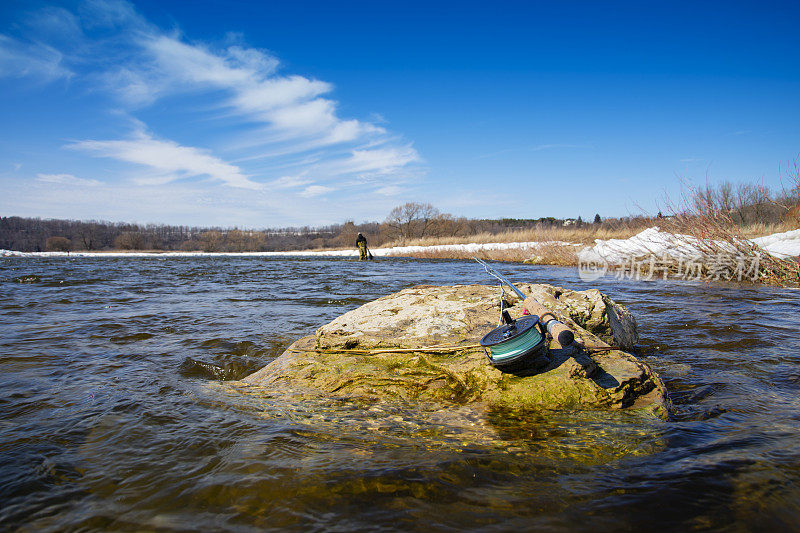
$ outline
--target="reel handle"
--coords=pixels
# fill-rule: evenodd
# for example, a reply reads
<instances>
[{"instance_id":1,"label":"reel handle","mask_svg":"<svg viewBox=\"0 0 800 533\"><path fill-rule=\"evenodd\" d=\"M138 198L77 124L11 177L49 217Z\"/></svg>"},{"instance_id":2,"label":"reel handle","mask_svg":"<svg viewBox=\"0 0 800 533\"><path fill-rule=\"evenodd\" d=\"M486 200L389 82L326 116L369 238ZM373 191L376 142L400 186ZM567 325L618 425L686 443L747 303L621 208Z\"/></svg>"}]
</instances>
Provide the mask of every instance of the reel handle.
<instances>
[{"instance_id":1,"label":"reel handle","mask_svg":"<svg viewBox=\"0 0 800 533\"><path fill-rule=\"evenodd\" d=\"M548 330L554 339L556 339L562 347L570 346L574 341L575 336L573 331L565 325L557 320L554 314L532 297L528 296L523 303L525 308L532 314L538 315L540 323Z\"/></svg>"}]
</instances>

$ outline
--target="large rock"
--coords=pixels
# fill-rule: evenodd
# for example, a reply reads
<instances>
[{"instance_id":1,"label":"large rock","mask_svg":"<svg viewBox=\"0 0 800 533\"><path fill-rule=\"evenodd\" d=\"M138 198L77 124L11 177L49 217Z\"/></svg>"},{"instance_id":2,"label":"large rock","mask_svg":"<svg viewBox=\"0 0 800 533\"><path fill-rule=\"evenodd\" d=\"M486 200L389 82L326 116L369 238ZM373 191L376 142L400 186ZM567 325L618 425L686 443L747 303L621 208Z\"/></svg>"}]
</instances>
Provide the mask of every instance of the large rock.
<instances>
[{"instance_id":1,"label":"large rock","mask_svg":"<svg viewBox=\"0 0 800 533\"><path fill-rule=\"evenodd\" d=\"M627 309L595 290L577 292L547 285L518 284L524 293L533 295L576 332L576 341L589 349L561 348L554 342L541 367L517 374L503 373L492 366L476 342L498 324L500 307L499 288L479 285L434 287L418 286L375 300L345 314L320 328L315 334L298 340L273 362L244 380L245 384L328 395L482 404L489 408L530 409L641 409L666 417L668 401L663 383L649 367L630 354L615 348L632 346L637 339L635 322ZM521 301L508 291L504 296L512 317L519 317L523 312ZM423 349L434 345L447 345L443 351ZM603 339L616 343L611 348Z\"/></svg>"}]
</instances>

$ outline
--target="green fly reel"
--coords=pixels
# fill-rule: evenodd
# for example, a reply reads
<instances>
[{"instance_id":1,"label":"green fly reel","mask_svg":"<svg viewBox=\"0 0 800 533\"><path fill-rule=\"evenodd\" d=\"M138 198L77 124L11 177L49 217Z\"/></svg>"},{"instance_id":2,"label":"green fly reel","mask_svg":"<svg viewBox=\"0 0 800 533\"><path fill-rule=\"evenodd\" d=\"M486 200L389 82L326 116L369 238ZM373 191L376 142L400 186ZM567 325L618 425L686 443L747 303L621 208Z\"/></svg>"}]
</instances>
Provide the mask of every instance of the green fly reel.
<instances>
[{"instance_id":1,"label":"green fly reel","mask_svg":"<svg viewBox=\"0 0 800 533\"><path fill-rule=\"evenodd\" d=\"M503 324L490 332L481 339L480 343L492 365L503 371L511 372L518 371L533 366L536 359L545 354L547 349L546 340L538 326L539 317L535 315L527 315L515 320L511 319L507 311L503 311Z\"/></svg>"}]
</instances>

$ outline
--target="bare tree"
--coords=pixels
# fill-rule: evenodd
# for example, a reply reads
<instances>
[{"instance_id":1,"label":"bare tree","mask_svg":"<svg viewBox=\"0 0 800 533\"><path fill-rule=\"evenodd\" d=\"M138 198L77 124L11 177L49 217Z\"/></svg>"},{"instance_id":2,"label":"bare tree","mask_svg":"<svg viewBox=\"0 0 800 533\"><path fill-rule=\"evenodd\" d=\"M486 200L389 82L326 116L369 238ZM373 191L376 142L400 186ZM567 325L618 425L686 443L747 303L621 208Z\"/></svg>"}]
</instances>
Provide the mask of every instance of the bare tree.
<instances>
[{"instance_id":1,"label":"bare tree","mask_svg":"<svg viewBox=\"0 0 800 533\"><path fill-rule=\"evenodd\" d=\"M781 180L783 187L778 199L774 203L785 210L783 218L789 224L800 227L800 155L793 162L789 162L786 171L781 172L782 176ZM790 183L787 187L783 180L783 173Z\"/></svg>"},{"instance_id":2,"label":"bare tree","mask_svg":"<svg viewBox=\"0 0 800 533\"><path fill-rule=\"evenodd\" d=\"M348 220L343 225L337 238L339 245L346 247L354 247L359 231L355 224L352 220Z\"/></svg>"},{"instance_id":3,"label":"bare tree","mask_svg":"<svg viewBox=\"0 0 800 533\"><path fill-rule=\"evenodd\" d=\"M69 252L71 247L71 242L68 238L57 236L46 238L46 250L51 251L56 251Z\"/></svg>"},{"instance_id":4,"label":"bare tree","mask_svg":"<svg viewBox=\"0 0 800 533\"><path fill-rule=\"evenodd\" d=\"M442 213L435 217L431 223L428 231L430 235L438 237L447 237L460 235L464 234L467 223L466 219L462 218L457 219L450 214Z\"/></svg>"},{"instance_id":5,"label":"bare tree","mask_svg":"<svg viewBox=\"0 0 800 533\"><path fill-rule=\"evenodd\" d=\"M394 208L387 217L384 223L387 227L391 228L396 235L403 239L424 237L429 231L434 222L440 215L440 211L429 203L420 203L410 202Z\"/></svg>"},{"instance_id":6,"label":"bare tree","mask_svg":"<svg viewBox=\"0 0 800 533\"><path fill-rule=\"evenodd\" d=\"M142 234L138 232L123 232L114 239L114 245L116 249L131 250L139 250L144 248L144 238Z\"/></svg>"},{"instance_id":7,"label":"bare tree","mask_svg":"<svg viewBox=\"0 0 800 533\"><path fill-rule=\"evenodd\" d=\"M731 181L725 181L718 185L716 197L717 199L718 208L728 213L733 213L734 202L733 187Z\"/></svg>"},{"instance_id":8,"label":"bare tree","mask_svg":"<svg viewBox=\"0 0 800 533\"><path fill-rule=\"evenodd\" d=\"M98 225L92 222L79 225L79 234L85 250L93 250L97 239L98 229Z\"/></svg>"},{"instance_id":9,"label":"bare tree","mask_svg":"<svg viewBox=\"0 0 800 533\"><path fill-rule=\"evenodd\" d=\"M222 246L224 241L224 237L221 232L213 230L201 233L200 238L199 237L201 249L206 252L213 252L222 251Z\"/></svg>"}]
</instances>

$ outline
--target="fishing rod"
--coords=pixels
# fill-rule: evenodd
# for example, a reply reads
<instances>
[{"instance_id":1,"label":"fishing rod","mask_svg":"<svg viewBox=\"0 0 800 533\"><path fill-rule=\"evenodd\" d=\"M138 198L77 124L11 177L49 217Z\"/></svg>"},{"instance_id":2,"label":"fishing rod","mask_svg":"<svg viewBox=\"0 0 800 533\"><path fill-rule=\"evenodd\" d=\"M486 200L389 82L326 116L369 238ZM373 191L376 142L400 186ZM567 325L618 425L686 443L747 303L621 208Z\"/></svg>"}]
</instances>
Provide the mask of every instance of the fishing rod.
<instances>
[{"instance_id":1,"label":"fishing rod","mask_svg":"<svg viewBox=\"0 0 800 533\"><path fill-rule=\"evenodd\" d=\"M532 314L538 315L539 321L556 340L564 347L571 345L575 337L573 331L557 319L555 315L534 298L531 296L527 296L522 292L506 278L495 270L483 260L473 257L473 259L484 267L487 273L512 289L523 301L524 307Z\"/></svg>"}]
</instances>

